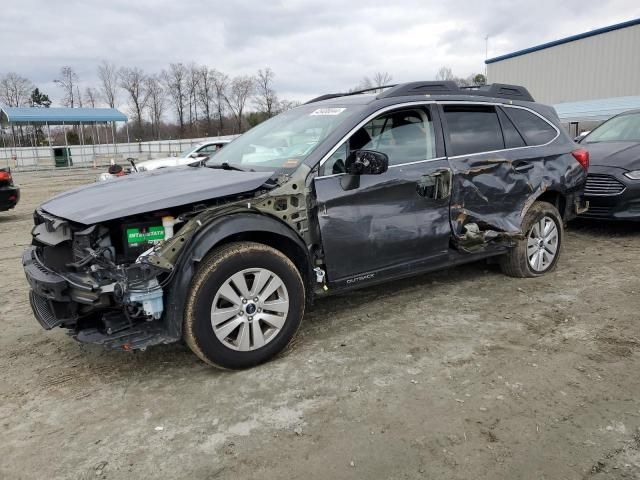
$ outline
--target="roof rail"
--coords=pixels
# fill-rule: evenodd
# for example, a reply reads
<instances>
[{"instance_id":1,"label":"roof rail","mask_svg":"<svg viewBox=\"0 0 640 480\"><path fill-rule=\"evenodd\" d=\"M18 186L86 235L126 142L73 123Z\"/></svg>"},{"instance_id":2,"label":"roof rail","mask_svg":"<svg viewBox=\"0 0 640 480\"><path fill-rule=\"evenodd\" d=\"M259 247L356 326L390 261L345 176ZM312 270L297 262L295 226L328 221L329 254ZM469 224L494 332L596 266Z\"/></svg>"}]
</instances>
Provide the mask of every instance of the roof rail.
<instances>
[{"instance_id":1,"label":"roof rail","mask_svg":"<svg viewBox=\"0 0 640 480\"><path fill-rule=\"evenodd\" d=\"M531 102L535 101L529 91L525 87L514 85L495 83L487 85L479 86L461 87L462 90L466 90L469 92L473 92L477 95L521 100Z\"/></svg>"},{"instance_id":2,"label":"roof rail","mask_svg":"<svg viewBox=\"0 0 640 480\"><path fill-rule=\"evenodd\" d=\"M417 95L471 95L510 99L514 99L534 102L533 98L526 88L521 86L502 84L497 83L488 85L465 87L459 87L454 81L425 81L421 82L412 82L399 85L380 94L377 98L384 98Z\"/></svg>"},{"instance_id":3,"label":"roof rail","mask_svg":"<svg viewBox=\"0 0 640 480\"><path fill-rule=\"evenodd\" d=\"M412 82L400 84L391 89L381 93L377 98L386 98L402 96L440 94L460 94L459 88L455 82L451 81L423 81L421 82Z\"/></svg>"},{"instance_id":4,"label":"roof rail","mask_svg":"<svg viewBox=\"0 0 640 480\"><path fill-rule=\"evenodd\" d=\"M526 88L521 86L496 83L487 85L477 86L460 87L453 81L446 81L432 81L412 82L394 85L388 85L376 87L345 93L326 94L315 98L305 103L308 104L328 99L359 94L384 89L388 89L378 94L377 99L396 97L419 95L467 95L518 100L533 102L535 101Z\"/></svg>"},{"instance_id":5,"label":"roof rail","mask_svg":"<svg viewBox=\"0 0 640 480\"><path fill-rule=\"evenodd\" d=\"M387 85L367 88L355 91L348 92L344 93L327 94L316 97L304 103L307 104L314 103L323 100L345 96L347 96L365 93L393 87L398 86L395 84L390 84L392 85Z\"/></svg>"}]
</instances>

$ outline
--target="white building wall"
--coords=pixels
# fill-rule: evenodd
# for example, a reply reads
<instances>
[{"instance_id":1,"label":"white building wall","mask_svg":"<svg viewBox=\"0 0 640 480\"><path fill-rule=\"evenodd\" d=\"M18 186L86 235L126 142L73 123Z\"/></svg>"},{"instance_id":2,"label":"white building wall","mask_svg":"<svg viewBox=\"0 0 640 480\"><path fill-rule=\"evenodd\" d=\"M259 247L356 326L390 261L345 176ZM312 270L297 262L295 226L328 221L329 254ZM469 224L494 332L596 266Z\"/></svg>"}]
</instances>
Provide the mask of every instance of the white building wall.
<instances>
[{"instance_id":1,"label":"white building wall","mask_svg":"<svg viewBox=\"0 0 640 480\"><path fill-rule=\"evenodd\" d=\"M640 25L634 25L511 58L488 64L487 69L488 82L516 84L526 86L536 101L549 104L573 101L626 96L640 95Z\"/></svg>"}]
</instances>

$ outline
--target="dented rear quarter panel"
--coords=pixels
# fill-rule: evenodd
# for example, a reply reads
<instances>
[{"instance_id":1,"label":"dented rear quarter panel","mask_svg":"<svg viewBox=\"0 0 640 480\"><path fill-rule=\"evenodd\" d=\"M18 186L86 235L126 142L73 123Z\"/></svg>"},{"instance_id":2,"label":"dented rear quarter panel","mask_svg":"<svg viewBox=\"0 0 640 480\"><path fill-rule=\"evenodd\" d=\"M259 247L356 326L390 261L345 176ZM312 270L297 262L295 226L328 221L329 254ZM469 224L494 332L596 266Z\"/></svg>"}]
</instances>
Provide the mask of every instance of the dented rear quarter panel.
<instances>
[{"instance_id":1,"label":"dented rear quarter panel","mask_svg":"<svg viewBox=\"0 0 640 480\"><path fill-rule=\"evenodd\" d=\"M506 151L459 157L453 157L449 159L453 174L451 209L452 232L458 237L464 235L464 225L475 222L484 229L488 229L515 234L521 233L522 220L531 204L544 193L550 191L565 195L580 188L586 180L586 173L570 153L566 153L566 147L561 146L534 147L521 151ZM525 172L516 172L515 167L520 162L529 162L534 166Z\"/></svg>"},{"instance_id":2,"label":"dented rear quarter panel","mask_svg":"<svg viewBox=\"0 0 640 480\"><path fill-rule=\"evenodd\" d=\"M581 194L588 174L570 153L578 147L568 135L561 125L553 108L539 104L529 104L519 105L514 102L515 106L522 106L541 115L557 129L557 137L545 145L520 147L488 152L448 157L453 176L451 203L451 224L454 237L461 240L465 233L465 224L477 224L481 231L496 233L503 237L522 235L522 222L530 206L545 192L553 192L573 198L573 194ZM441 114L446 150L451 152L445 116ZM519 171L518 167L530 166L529 170Z\"/></svg>"}]
</instances>

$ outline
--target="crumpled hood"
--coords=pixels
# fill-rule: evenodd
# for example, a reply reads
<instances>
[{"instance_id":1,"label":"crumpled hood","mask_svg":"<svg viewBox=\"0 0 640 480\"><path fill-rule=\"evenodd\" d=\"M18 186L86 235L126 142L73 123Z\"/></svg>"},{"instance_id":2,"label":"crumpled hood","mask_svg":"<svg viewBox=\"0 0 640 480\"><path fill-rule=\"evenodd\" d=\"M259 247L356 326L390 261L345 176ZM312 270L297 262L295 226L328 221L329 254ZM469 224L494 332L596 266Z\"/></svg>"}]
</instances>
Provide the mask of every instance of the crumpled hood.
<instances>
[{"instance_id":1,"label":"crumpled hood","mask_svg":"<svg viewBox=\"0 0 640 480\"><path fill-rule=\"evenodd\" d=\"M81 187L61 194L42 204L42 209L55 216L88 225L123 217L249 192L256 190L272 176L274 172L243 172L208 168L178 167L133 174Z\"/></svg>"},{"instance_id":2,"label":"crumpled hood","mask_svg":"<svg viewBox=\"0 0 640 480\"><path fill-rule=\"evenodd\" d=\"M601 142L599 143L584 143L583 146L588 149L590 156L590 165L604 166L622 168L628 170L640 170L640 143L636 142Z\"/></svg>"}]
</instances>

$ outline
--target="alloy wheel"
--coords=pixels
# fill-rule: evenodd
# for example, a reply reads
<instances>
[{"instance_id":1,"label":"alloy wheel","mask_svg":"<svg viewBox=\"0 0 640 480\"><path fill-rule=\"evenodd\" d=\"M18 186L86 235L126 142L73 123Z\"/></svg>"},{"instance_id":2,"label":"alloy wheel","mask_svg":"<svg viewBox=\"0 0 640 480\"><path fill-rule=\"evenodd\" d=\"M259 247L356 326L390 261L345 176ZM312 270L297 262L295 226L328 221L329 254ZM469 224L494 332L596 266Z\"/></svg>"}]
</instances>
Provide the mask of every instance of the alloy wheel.
<instances>
[{"instance_id":1,"label":"alloy wheel","mask_svg":"<svg viewBox=\"0 0 640 480\"><path fill-rule=\"evenodd\" d=\"M289 310L289 299L287 289L281 278L270 270L262 268L253 268L240 271L228 278L216 292L211 309L211 323L216 337L228 348L239 351L251 351L262 347L274 339L283 327Z\"/></svg>"},{"instance_id":2,"label":"alloy wheel","mask_svg":"<svg viewBox=\"0 0 640 480\"><path fill-rule=\"evenodd\" d=\"M527 256L530 267L537 272L543 272L552 265L557 253L559 242L559 235L557 226L554 220L550 216L545 216L534 224L529 233L527 240Z\"/></svg>"}]
</instances>

